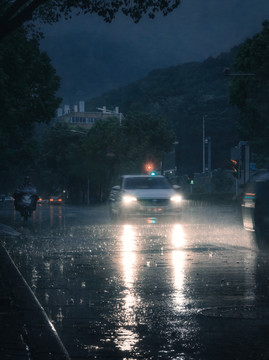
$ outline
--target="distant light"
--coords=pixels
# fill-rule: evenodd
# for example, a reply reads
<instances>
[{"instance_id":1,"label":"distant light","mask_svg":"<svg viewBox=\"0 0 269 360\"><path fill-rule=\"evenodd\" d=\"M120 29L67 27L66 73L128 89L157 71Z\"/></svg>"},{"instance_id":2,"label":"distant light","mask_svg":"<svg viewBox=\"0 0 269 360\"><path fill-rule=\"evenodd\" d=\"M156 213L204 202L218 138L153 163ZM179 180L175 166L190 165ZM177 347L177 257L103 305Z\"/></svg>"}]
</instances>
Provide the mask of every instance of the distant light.
<instances>
[{"instance_id":1,"label":"distant light","mask_svg":"<svg viewBox=\"0 0 269 360\"><path fill-rule=\"evenodd\" d=\"M152 176L155 176L157 173L154 171L150 172L151 177Z\"/></svg>"},{"instance_id":2,"label":"distant light","mask_svg":"<svg viewBox=\"0 0 269 360\"><path fill-rule=\"evenodd\" d=\"M153 171L153 164L151 163L146 163L145 166L146 171L150 172Z\"/></svg>"},{"instance_id":3,"label":"distant light","mask_svg":"<svg viewBox=\"0 0 269 360\"><path fill-rule=\"evenodd\" d=\"M157 223L157 218L153 217L151 218L147 218L146 220L148 224L153 224Z\"/></svg>"}]
</instances>

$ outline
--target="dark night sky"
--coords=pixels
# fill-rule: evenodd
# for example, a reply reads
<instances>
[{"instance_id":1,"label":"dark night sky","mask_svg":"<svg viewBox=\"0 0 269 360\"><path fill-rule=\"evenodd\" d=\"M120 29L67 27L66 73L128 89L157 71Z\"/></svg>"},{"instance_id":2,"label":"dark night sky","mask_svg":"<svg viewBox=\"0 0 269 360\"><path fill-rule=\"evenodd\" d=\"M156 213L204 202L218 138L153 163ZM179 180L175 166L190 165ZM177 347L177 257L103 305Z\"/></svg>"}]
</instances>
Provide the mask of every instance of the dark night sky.
<instances>
[{"instance_id":1,"label":"dark night sky","mask_svg":"<svg viewBox=\"0 0 269 360\"><path fill-rule=\"evenodd\" d=\"M128 18L118 15L113 23L107 24L100 18L91 15L76 17L68 21L62 21L52 26L43 27L45 38L41 44L42 49L47 51L58 74L62 79L62 84L59 95L63 97L65 103L73 104L80 100L86 100L144 77L149 71L193 61L201 61L210 56L216 56L221 53L229 50L261 30L263 20L269 17L269 0L183 0L178 9L166 17L159 16L154 20L144 18L139 24L135 24Z\"/></svg>"}]
</instances>

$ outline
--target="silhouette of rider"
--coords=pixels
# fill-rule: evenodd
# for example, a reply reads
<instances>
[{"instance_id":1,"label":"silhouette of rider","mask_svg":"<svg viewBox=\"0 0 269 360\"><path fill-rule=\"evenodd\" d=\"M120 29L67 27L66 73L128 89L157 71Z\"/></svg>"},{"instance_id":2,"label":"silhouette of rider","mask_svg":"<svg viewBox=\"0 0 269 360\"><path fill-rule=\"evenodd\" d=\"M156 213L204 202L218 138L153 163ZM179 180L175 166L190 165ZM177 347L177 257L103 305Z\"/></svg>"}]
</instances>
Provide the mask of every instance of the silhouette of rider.
<instances>
[{"instance_id":1,"label":"silhouette of rider","mask_svg":"<svg viewBox=\"0 0 269 360\"><path fill-rule=\"evenodd\" d=\"M13 195L14 200L15 198L14 205L16 210L19 210L21 199L24 194L28 194L33 195L32 210L35 210L38 197L36 187L31 183L29 175L28 177L27 175L24 179L23 183L19 185L18 186L16 189L14 194Z\"/></svg>"}]
</instances>

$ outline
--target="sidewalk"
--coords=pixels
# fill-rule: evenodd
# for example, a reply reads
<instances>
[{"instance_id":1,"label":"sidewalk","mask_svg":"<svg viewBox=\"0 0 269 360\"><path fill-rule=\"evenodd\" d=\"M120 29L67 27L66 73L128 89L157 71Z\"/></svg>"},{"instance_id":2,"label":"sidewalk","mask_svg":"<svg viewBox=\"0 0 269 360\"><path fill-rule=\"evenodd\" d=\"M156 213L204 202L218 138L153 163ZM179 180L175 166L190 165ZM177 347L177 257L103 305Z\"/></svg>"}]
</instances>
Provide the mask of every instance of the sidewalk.
<instances>
[{"instance_id":1,"label":"sidewalk","mask_svg":"<svg viewBox=\"0 0 269 360\"><path fill-rule=\"evenodd\" d=\"M2 239L7 236L17 236L21 235L9 227L0 224L0 326L0 360L71 360L57 333L42 307L28 285L4 247L2 243Z\"/></svg>"}]
</instances>

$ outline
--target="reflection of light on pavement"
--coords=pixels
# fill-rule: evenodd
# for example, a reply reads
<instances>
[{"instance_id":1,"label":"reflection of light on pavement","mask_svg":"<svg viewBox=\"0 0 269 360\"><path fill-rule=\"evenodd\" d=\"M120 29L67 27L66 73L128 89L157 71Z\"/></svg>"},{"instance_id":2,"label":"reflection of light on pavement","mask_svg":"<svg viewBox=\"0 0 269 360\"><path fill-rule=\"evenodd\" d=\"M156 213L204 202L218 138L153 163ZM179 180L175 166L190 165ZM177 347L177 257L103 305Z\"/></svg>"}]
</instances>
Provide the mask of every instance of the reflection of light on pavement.
<instances>
[{"instance_id":1,"label":"reflection of light on pavement","mask_svg":"<svg viewBox=\"0 0 269 360\"><path fill-rule=\"evenodd\" d=\"M123 325L116 330L116 334L115 343L118 348L122 351L131 351L135 345L138 341L138 335L131 329L136 327L136 317L135 308L140 300L135 296L134 291L135 274L136 256L136 235L133 226L129 225L124 225L123 230L123 234L121 238L122 242L122 262L123 276L125 288L124 295L125 295L123 299L124 303L119 314L119 322Z\"/></svg>"},{"instance_id":2,"label":"reflection of light on pavement","mask_svg":"<svg viewBox=\"0 0 269 360\"><path fill-rule=\"evenodd\" d=\"M54 207L50 206L50 225L52 228L54 219L54 213L53 208Z\"/></svg>"},{"instance_id":3,"label":"reflection of light on pavement","mask_svg":"<svg viewBox=\"0 0 269 360\"><path fill-rule=\"evenodd\" d=\"M259 285L260 284L255 281L255 275L259 280L259 276L257 276L257 273L261 272L266 274L267 273L262 266L261 267L258 258L257 253L248 252L244 258L245 268L246 269L245 276L245 289L244 298L246 302L252 301L255 300L256 294L258 291ZM258 267L257 265L258 262Z\"/></svg>"},{"instance_id":4,"label":"reflection of light on pavement","mask_svg":"<svg viewBox=\"0 0 269 360\"><path fill-rule=\"evenodd\" d=\"M131 351L133 350L133 346L138 342L138 335L134 333L130 330L128 329L120 328L119 330L118 328L117 334L118 338L116 339L115 340L116 345L118 346L121 351Z\"/></svg>"},{"instance_id":5,"label":"reflection of light on pavement","mask_svg":"<svg viewBox=\"0 0 269 360\"><path fill-rule=\"evenodd\" d=\"M62 226L63 220L63 214L62 205L58 206L58 215L59 225Z\"/></svg>"},{"instance_id":6,"label":"reflection of light on pavement","mask_svg":"<svg viewBox=\"0 0 269 360\"><path fill-rule=\"evenodd\" d=\"M182 225L178 224L177 224L173 226L172 235L172 242L174 246L174 247L179 248L184 246L185 244L185 233L184 233Z\"/></svg>"},{"instance_id":7,"label":"reflection of light on pavement","mask_svg":"<svg viewBox=\"0 0 269 360\"><path fill-rule=\"evenodd\" d=\"M53 227L54 225L54 217L57 216L58 218L58 225L60 225L61 227L63 220L63 212L62 207L61 205L57 206L55 205L51 205L50 208L50 226Z\"/></svg>"},{"instance_id":8,"label":"reflection of light on pavement","mask_svg":"<svg viewBox=\"0 0 269 360\"><path fill-rule=\"evenodd\" d=\"M174 297L176 305L180 307L183 307L185 303L184 286L184 270L185 256L185 252L183 252L179 250L174 250L172 253L172 257L174 272L174 288L175 290Z\"/></svg>"},{"instance_id":9,"label":"reflection of light on pavement","mask_svg":"<svg viewBox=\"0 0 269 360\"><path fill-rule=\"evenodd\" d=\"M123 256L123 263L124 273L125 283L126 287L131 288L133 285L133 267L135 263L136 259L136 254L131 252L125 252Z\"/></svg>"},{"instance_id":10,"label":"reflection of light on pavement","mask_svg":"<svg viewBox=\"0 0 269 360\"><path fill-rule=\"evenodd\" d=\"M130 252L134 250L135 250L135 233L132 225L124 225L124 229L122 237L122 250L125 252Z\"/></svg>"},{"instance_id":11,"label":"reflection of light on pavement","mask_svg":"<svg viewBox=\"0 0 269 360\"><path fill-rule=\"evenodd\" d=\"M131 288L133 284L133 268L135 264L136 260L136 255L134 251L135 249L135 234L132 226L130 225L124 225L124 230L122 238L123 260L122 258L125 284L126 288Z\"/></svg>"},{"instance_id":12,"label":"reflection of light on pavement","mask_svg":"<svg viewBox=\"0 0 269 360\"><path fill-rule=\"evenodd\" d=\"M181 307L184 306L185 301L184 292L184 268L185 256L185 252L178 250L173 250L172 253L172 260L174 272L174 287L175 291L174 296L176 305ZM174 224L172 231L172 244L175 248L179 249L184 247L185 243L185 234L182 225L178 224Z\"/></svg>"}]
</instances>

